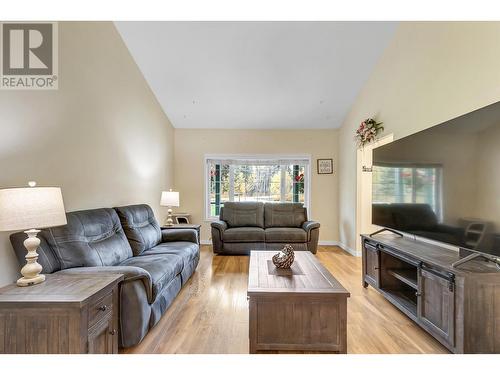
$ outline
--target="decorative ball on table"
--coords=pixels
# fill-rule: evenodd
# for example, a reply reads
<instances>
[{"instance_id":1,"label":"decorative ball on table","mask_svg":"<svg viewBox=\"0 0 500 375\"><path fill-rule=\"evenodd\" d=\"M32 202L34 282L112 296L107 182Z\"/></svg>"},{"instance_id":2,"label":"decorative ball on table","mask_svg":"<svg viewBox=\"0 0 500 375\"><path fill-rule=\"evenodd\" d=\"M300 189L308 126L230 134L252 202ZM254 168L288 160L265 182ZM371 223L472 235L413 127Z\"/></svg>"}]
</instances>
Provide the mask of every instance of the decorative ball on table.
<instances>
[{"instance_id":1,"label":"decorative ball on table","mask_svg":"<svg viewBox=\"0 0 500 375\"><path fill-rule=\"evenodd\" d=\"M294 250L292 246L288 244L284 246L284 247L279 253L275 254L272 258L273 264L278 268L280 268L287 269L291 267L294 261Z\"/></svg>"}]
</instances>

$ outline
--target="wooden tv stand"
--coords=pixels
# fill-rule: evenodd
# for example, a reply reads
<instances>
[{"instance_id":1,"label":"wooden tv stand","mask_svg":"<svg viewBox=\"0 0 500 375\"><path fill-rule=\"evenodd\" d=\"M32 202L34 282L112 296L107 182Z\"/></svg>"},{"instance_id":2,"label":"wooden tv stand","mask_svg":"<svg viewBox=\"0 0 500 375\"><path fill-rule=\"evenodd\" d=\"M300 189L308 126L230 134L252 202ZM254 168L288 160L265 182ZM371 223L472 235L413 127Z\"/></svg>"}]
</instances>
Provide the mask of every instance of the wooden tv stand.
<instances>
[{"instance_id":1,"label":"wooden tv stand","mask_svg":"<svg viewBox=\"0 0 500 375\"><path fill-rule=\"evenodd\" d=\"M458 252L427 243L393 235L381 234L373 237L362 235L362 281L365 288L370 285L380 292L388 300L453 353L500 353L500 271L493 263L477 260L466 263L456 268L451 264L460 259Z\"/></svg>"}]
</instances>

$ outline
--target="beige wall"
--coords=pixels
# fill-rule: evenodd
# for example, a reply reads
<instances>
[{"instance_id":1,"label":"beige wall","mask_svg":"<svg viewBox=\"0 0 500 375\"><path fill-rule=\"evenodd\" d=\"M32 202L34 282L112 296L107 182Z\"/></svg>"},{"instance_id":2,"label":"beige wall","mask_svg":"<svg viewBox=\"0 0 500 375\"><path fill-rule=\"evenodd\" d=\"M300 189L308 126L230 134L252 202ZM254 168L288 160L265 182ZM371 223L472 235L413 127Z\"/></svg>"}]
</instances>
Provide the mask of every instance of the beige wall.
<instances>
[{"instance_id":1,"label":"beige wall","mask_svg":"<svg viewBox=\"0 0 500 375\"><path fill-rule=\"evenodd\" d=\"M384 122L386 134L393 133L396 139L440 123L500 100L500 71L498 63L500 59L500 23L448 22L431 23L427 22L409 22L400 24L393 40L384 53L355 102L344 122L339 135L339 158L340 162L339 187L339 220L340 240L348 247L353 248L355 243L356 205L356 152L353 140L354 130L364 118L375 116L379 120Z\"/></svg>"},{"instance_id":2,"label":"beige wall","mask_svg":"<svg viewBox=\"0 0 500 375\"><path fill-rule=\"evenodd\" d=\"M111 22L97 23L67 22L59 24L59 91L0 91L0 188L26 185L28 180L36 180L40 185L61 186L67 211L73 210L144 202L150 204L158 214L164 215L164 210L159 211L160 191L172 185L173 153L173 129ZM18 266L6 234L0 232L0 286L18 278Z\"/></svg>"},{"instance_id":3,"label":"beige wall","mask_svg":"<svg viewBox=\"0 0 500 375\"><path fill-rule=\"evenodd\" d=\"M192 214L194 222L203 224L202 231L202 241L210 238L209 223L205 221L205 199L204 160L205 154L310 154L312 159L311 202L312 218L321 222L320 241L338 241L338 179L337 130L197 130L189 130L175 129L175 187L180 193L181 206L176 211L181 212L188 212ZM335 173L331 175L317 175L316 170L316 158L333 158Z\"/></svg>"}]
</instances>

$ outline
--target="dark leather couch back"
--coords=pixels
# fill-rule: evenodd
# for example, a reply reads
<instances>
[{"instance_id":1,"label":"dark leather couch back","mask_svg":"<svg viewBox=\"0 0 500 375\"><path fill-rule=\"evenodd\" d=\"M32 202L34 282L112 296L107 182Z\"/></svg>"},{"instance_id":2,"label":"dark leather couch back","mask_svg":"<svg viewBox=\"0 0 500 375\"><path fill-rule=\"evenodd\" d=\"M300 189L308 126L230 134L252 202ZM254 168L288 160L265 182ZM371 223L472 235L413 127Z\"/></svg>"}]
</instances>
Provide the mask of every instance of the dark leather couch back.
<instances>
[{"instance_id":1,"label":"dark leather couch back","mask_svg":"<svg viewBox=\"0 0 500 375\"><path fill-rule=\"evenodd\" d=\"M123 229L135 256L139 255L144 251L149 249L155 246L161 242L161 231L160 226L156 219L152 210L148 205L130 205L132 206L116 207L115 209L120 219Z\"/></svg>"},{"instance_id":2,"label":"dark leather couch back","mask_svg":"<svg viewBox=\"0 0 500 375\"><path fill-rule=\"evenodd\" d=\"M71 212L67 213L67 225L48 229L49 235L45 237L55 255L59 259L62 269L77 267L108 266L116 265L132 256L132 252L116 212L110 208L101 208L89 210Z\"/></svg>"},{"instance_id":3,"label":"dark leather couch back","mask_svg":"<svg viewBox=\"0 0 500 375\"><path fill-rule=\"evenodd\" d=\"M264 204L261 202L225 202L221 215L221 220L225 221L228 225L228 227L264 227Z\"/></svg>"},{"instance_id":4,"label":"dark leather couch back","mask_svg":"<svg viewBox=\"0 0 500 375\"><path fill-rule=\"evenodd\" d=\"M76 267L109 266L114 266L133 256L133 252L137 256L145 250L155 246L161 241L161 230L150 207L146 205L136 205L115 208L104 208L71 212L67 213L67 225L42 230L38 236L41 242L40 246L37 251L39 255L38 262L43 266L43 273L52 273L64 269ZM15 253L20 265L24 265L26 252L23 242L27 237L25 233L19 232L11 235L10 239Z\"/></svg>"},{"instance_id":5,"label":"dark leather couch back","mask_svg":"<svg viewBox=\"0 0 500 375\"><path fill-rule=\"evenodd\" d=\"M275 227L301 227L304 222L307 221L307 213L305 208L302 203L266 203L264 206L264 220L266 228Z\"/></svg>"},{"instance_id":6,"label":"dark leather couch back","mask_svg":"<svg viewBox=\"0 0 500 375\"><path fill-rule=\"evenodd\" d=\"M52 273L64 269L76 267L109 266L117 265L126 259L132 256L132 251L122 228L115 210L108 208L97 209L71 212L67 213L67 225L42 230L38 236L41 240L41 244L37 251L39 255L38 262L43 266L43 273ZM25 265L24 257L26 253L23 242L26 237L24 233L20 232L11 235L11 241L20 265Z\"/></svg>"}]
</instances>

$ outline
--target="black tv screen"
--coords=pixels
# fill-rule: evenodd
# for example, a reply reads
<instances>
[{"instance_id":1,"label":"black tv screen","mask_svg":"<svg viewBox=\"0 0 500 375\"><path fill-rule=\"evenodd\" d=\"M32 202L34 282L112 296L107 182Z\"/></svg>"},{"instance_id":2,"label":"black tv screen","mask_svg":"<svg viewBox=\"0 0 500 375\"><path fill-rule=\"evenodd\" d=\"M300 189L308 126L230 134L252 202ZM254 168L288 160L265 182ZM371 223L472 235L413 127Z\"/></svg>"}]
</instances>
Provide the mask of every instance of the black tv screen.
<instances>
[{"instance_id":1,"label":"black tv screen","mask_svg":"<svg viewBox=\"0 0 500 375\"><path fill-rule=\"evenodd\" d=\"M494 104L377 148L373 151L372 206L373 224L462 248L500 256L500 102Z\"/></svg>"}]
</instances>

